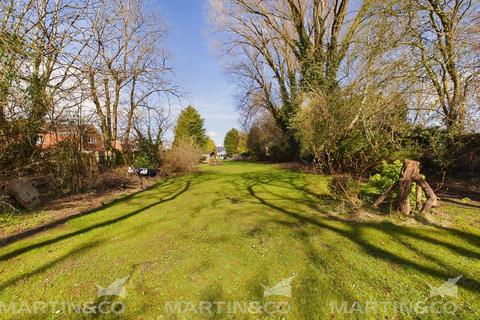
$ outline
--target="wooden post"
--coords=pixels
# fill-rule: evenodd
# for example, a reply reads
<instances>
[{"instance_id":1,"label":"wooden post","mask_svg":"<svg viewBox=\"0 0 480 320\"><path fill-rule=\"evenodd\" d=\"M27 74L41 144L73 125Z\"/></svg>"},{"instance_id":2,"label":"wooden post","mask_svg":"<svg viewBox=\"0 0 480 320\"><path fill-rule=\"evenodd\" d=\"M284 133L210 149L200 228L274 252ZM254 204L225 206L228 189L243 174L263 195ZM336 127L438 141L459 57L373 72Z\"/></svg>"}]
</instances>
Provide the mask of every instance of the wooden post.
<instances>
[{"instance_id":1,"label":"wooden post","mask_svg":"<svg viewBox=\"0 0 480 320\"><path fill-rule=\"evenodd\" d=\"M374 208L378 208L381 203L382 203L398 184L398 182L396 182L386 189L384 193L376 200L372 206Z\"/></svg>"}]
</instances>

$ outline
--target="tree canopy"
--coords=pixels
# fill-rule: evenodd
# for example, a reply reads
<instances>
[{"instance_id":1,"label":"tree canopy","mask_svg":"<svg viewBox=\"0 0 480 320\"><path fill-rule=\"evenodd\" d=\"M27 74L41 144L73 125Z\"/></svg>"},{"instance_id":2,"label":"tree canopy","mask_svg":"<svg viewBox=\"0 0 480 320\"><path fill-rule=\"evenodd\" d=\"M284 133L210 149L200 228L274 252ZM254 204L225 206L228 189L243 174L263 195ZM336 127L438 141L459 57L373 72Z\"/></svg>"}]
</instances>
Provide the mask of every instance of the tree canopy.
<instances>
[{"instance_id":1,"label":"tree canopy","mask_svg":"<svg viewBox=\"0 0 480 320\"><path fill-rule=\"evenodd\" d=\"M203 147L203 151L210 153L212 152L216 152L216 148L217 148L215 143L212 139L207 137L206 141Z\"/></svg>"},{"instance_id":2,"label":"tree canopy","mask_svg":"<svg viewBox=\"0 0 480 320\"><path fill-rule=\"evenodd\" d=\"M174 130L174 145L178 144L182 140L191 140L198 145L203 147L207 141L207 137L205 131L204 120L196 109L192 106L189 106L182 110L177 120Z\"/></svg>"},{"instance_id":3,"label":"tree canopy","mask_svg":"<svg viewBox=\"0 0 480 320\"><path fill-rule=\"evenodd\" d=\"M234 154L239 152L238 148L239 146L240 139L240 135L238 130L234 128L232 128L232 129L228 131L224 139L224 146L225 150L229 155Z\"/></svg>"},{"instance_id":4,"label":"tree canopy","mask_svg":"<svg viewBox=\"0 0 480 320\"><path fill-rule=\"evenodd\" d=\"M412 129L440 126L454 137L479 128L476 88L480 74L478 63L478 30L475 26L480 8L480 1L458 0L413 0L405 1L383 0L324 0L266 0L258 1L236 0L210 0L210 16L217 39L219 52L227 57L228 72L238 88L238 103L251 133L249 141L258 149L257 158L267 157L273 160L289 160L293 158L314 159L330 172L356 170L360 172L399 149Z\"/></svg>"}]
</instances>

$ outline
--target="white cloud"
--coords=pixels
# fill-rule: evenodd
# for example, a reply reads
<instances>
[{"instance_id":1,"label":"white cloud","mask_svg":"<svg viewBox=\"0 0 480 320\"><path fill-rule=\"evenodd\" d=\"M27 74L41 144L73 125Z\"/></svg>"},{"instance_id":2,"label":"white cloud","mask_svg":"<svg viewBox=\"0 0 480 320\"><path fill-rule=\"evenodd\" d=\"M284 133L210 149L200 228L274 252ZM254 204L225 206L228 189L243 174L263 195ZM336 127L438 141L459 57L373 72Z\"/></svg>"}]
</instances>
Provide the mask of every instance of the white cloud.
<instances>
[{"instance_id":1,"label":"white cloud","mask_svg":"<svg viewBox=\"0 0 480 320\"><path fill-rule=\"evenodd\" d=\"M209 131L205 134L208 134L206 135L213 139L214 138L218 136L218 133L212 130L210 131Z\"/></svg>"}]
</instances>

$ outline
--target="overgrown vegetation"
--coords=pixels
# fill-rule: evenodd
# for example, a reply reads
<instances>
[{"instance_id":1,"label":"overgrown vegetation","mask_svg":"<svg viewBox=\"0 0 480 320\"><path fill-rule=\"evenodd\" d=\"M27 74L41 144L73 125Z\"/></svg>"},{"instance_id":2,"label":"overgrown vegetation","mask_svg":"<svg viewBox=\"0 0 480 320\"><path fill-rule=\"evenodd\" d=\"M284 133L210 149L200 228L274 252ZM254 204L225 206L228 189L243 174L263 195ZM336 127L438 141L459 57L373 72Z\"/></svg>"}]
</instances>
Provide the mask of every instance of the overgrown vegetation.
<instances>
[{"instance_id":1,"label":"overgrown vegetation","mask_svg":"<svg viewBox=\"0 0 480 320\"><path fill-rule=\"evenodd\" d=\"M185 139L176 141L172 148L164 153L163 158L162 172L167 174L174 173L184 173L193 172L200 159L202 155L202 149L195 141L191 139L185 138Z\"/></svg>"},{"instance_id":2,"label":"overgrown vegetation","mask_svg":"<svg viewBox=\"0 0 480 320\"><path fill-rule=\"evenodd\" d=\"M353 179L350 175L343 174L345 175L333 175L329 182L328 188L334 199L341 201L342 205L346 206L351 213L357 213L361 208L363 204L362 200L360 199L361 183L358 179Z\"/></svg>"},{"instance_id":3,"label":"overgrown vegetation","mask_svg":"<svg viewBox=\"0 0 480 320\"><path fill-rule=\"evenodd\" d=\"M174 82L164 41L169 31L158 6L145 0L1 0L0 5L0 234L0 317L10 317L10 302L87 301L96 296L94 311L101 302L124 301L120 298L97 296L94 284L126 279L128 288L128 306L121 318L203 318L204 314L168 314L168 301L212 302L241 301L271 302L266 285L289 292L275 301L289 302L288 318L451 319L452 313L436 314L379 309L369 314L333 311L327 302L339 301L354 305L376 301L452 302L456 318L480 318L478 294L480 290L478 204L460 191L437 208L439 199L421 171L435 177L440 187L450 178L468 179L480 173L480 37L480 0L209 0L208 9L219 54L225 58L226 71L235 85L244 128L228 130L223 143L229 160L244 159L301 166L322 175L279 169L267 164L218 162L215 132L207 134L201 106L182 109L173 125L169 107L180 104L182 92ZM50 199L90 191L102 194L92 211L55 216L28 206L28 196ZM151 188L108 203L104 199L107 190L127 188L135 179L144 189L144 176L162 176ZM384 199L403 216L382 214ZM286 318L260 309L252 318ZM251 318L221 312L207 315L211 318ZM55 310L45 317L69 317L64 310ZM452 290L453 297L431 294L442 289ZM10 318L39 317L22 311ZM294 280L292 293L280 279ZM104 317L75 312L74 318ZM198 166L201 160L209 159L210 166ZM207 105L219 103L195 97ZM77 205L63 202L66 211Z\"/></svg>"},{"instance_id":4,"label":"overgrown vegetation","mask_svg":"<svg viewBox=\"0 0 480 320\"><path fill-rule=\"evenodd\" d=\"M391 163L385 162L387 161L382 161L380 168L378 170L379 172L369 177L369 183L374 187L381 193L384 193L387 189L393 185L399 180L401 172L403 165L402 161L397 159ZM409 195L410 200L411 204L415 205L417 198L417 188L416 184L412 184ZM422 193L418 195L419 200L425 201L425 196L423 192L418 191ZM395 199L397 195L394 191L391 195L390 194L391 199Z\"/></svg>"},{"instance_id":5,"label":"overgrown vegetation","mask_svg":"<svg viewBox=\"0 0 480 320\"><path fill-rule=\"evenodd\" d=\"M163 41L167 32L165 23L158 10L144 1L114 1L42 0L36 1L1 1L0 9L0 186L13 179L27 178L46 195L83 192L94 189L96 185L103 183L102 173L112 175L116 168L125 164L156 169L161 165L160 159L164 146L164 136L170 126L169 111L164 106L170 97L179 97L180 91L171 77L171 70Z\"/></svg>"},{"instance_id":6,"label":"overgrown vegetation","mask_svg":"<svg viewBox=\"0 0 480 320\"><path fill-rule=\"evenodd\" d=\"M252 3L244 0L210 0L211 19L223 52L229 58L228 72L234 78L240 92L239 98L250 132L250 150L257 159L279 161L299 159L316 162L323 172L360 174L373 168L383 160L389 161L406 158L425 159L432 171L451 172L460 156L458 152L464 134L478 130L478 103L475 92L480 73L478 66L478 28L474 27L480 9L478 1L459 0L441 1L429 0L395 1L303 1L269 0ZM467 42L460 39L476 39ZM441 130L433 129L441 124Z\"/></svg>"}]
</instances>

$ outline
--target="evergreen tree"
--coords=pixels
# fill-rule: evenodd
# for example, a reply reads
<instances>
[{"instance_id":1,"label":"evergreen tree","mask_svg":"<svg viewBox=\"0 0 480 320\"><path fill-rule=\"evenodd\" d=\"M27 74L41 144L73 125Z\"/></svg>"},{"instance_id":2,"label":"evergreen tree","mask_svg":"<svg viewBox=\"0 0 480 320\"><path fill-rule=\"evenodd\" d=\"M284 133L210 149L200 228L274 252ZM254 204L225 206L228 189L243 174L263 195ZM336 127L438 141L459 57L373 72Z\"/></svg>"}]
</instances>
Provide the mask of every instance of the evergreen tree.
<instances>
[{"instance_id":1,"label":"evergreen tree","mask_svg":"<svg viewBox=\"0 0 480 320\"><path fill-rule=\"evenodd\" d=\"M207 139L203 147L203 151L208 153L215 152L215 153L217 152L217 148L215 143L211 138L207 138Z\"/></svg>"},{"instance_id":2,"label":"evergreen tree","mask_svg":"<svg viewBox=\"0 0 480 320\"><path fill-rule=\"evenodd\" d=\"M199 113L194 107L190 106L181 111L174 129L174 145L176 145L182 140L190 140L196 143L198 146L203 147L207 141L207 137L205 133L204 122Z\"/></svg>"},{"instance_id":3,"label":"evergreen tree","mask_svg":"<svg viewBox=\"0 0 480 320\"><path fill-rule=\"evenodd\" d=\"M225 150L229 155L234 154L239 152L238 148L239 146L240 138L239 131L234 128L233 128L229 131L228 131L224 139L224 146Z\"/></svg>"}]
</instances>

